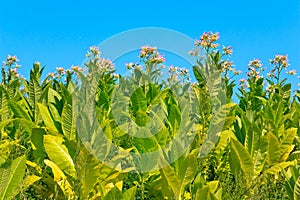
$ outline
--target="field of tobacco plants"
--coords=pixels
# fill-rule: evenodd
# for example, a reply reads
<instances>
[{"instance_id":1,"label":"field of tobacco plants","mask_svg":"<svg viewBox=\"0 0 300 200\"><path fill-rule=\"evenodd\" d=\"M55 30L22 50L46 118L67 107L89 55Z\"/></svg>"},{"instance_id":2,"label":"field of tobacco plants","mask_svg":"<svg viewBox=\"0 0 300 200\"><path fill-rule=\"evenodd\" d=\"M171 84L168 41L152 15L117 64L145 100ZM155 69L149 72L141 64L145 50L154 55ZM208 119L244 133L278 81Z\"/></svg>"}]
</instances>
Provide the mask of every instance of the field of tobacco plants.
<instances>
[{"instance_id":1,"label":"field of tobacco plants","mask_svg":"<svg viewBox=\"0 0 300 200\"><path fill-rule=\"evenodd\" d=\"M218 43L219 37L218 33L207 32L195 41L195 49L188 53L196 59L192 70L173 66L165 66L165 59L154 46L141 46L139 57L141 62L125 64L128 72L125 77L117 73L115 65L107 58L102 58L98 47L91 47L87 53L85 67L73 66L69 69L58 68L55 72L43 75L44 67L38 62L34 63L28 79L24 78L18 73L19 61L16 56L8 56L2 67L2 75L0 87L0 200L21 199L89 199L93 200L138 199L214 200L267 199L300 199L300 92L292 89L297 87L289 82L289 77L296 74L295 70L290 69L287 56L277 54L265 67L259 59L250 61L245 73L235 69L230 59L232 48L224 46L220 48ZM167 80L161 80L161 73L167 69ZM236 77L244 73L244 78L238 81Z\"/></svg>"}]
</instances>

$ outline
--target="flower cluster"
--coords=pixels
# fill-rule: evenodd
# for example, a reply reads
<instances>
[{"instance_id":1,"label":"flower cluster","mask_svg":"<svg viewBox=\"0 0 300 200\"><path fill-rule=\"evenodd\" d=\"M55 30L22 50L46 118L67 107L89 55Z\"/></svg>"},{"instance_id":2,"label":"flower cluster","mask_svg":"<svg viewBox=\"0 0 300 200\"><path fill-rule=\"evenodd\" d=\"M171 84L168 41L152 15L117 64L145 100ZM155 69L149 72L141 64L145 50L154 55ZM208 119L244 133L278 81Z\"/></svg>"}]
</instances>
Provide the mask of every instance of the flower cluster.
<instances>
[{"instance_id":1,"label":"flower cluster","mask_svg":"<svg viewBox=\"0 0 300 200\"><path fill-rule=\"evenodd\" d=\"M17 63L19 60L17 57L18 56L13 55L15 56L8 55L6 58L6 61L3 62L3 65L6 66L11 66Z\"/></svg>"},{"instance_id":2,"label":"flower cluster","mask_svg":"<svg viewBox=\"0 0 300 200\"><path fill-rule=\"evenodd\" d=\"M223 49L223 55L232 55L233 49L232 51L232 46L228 46L228 47L223 46L222 51Z\"/></svg>"},{"instance_id":3,"label":"flower cluster","mask_svg":"<svg viewBox=\"0 0 300 200\"><path fill-rule=\"evenodd\" d=\"M127 63L125 64L127 69L130 70L132 70L137 69L141 71L142 70L143 70L142 66L137 63L129 62L131 63Z\"/></svg>"},{"instance_id":4,"label":"flower cluster","mask_svg":"<svg viewBox=\"0 0 300 200\"><path fill-rule=\"evenodd\" d=\"M234 62L227 61L223 61L221 65L222 69L222 72L229 71L233 71L234 69L233 67L232 69L233 63Z\"/></svg>"},{"instance_id":5,"label":"flower cluster","mask_svg":"<svg viewBox=\"0 0 300 200\"><path fill-rule=\"evenodd\" d=\"M107 72L111 72L115 70L115 66L110 59L99 58L97 61L97 66L101 72L105 73Z\"/></svg>"},{"instance_id":6,"label":"flower cluster","mask_svg":"<svg viewBox=\"0 0 300 200\"><path fill-rule=\"evenodd\" d=\"M261 67L262 67L262 63L259 59L255 59L249 62L249 65L248 70L249 68L253 68L257 69Z\"/></svg>"},{"instance_id":7,"label":"flower cluster","mask_svg":"<svg viewBox=\"0 0 300 200\"><path fill-rule=\"evenodd\" d=\"M66 72L64 68L60 67L56 67L56 70L59 75L64 75Z\"/></svg>"},{"instance_id":8,"label":"flower cluster","mask_svg":"<svg viewBox=\"0 0 300 200\"><path fill-rule=\"evenodd\" d=\"M9 69L9 75L14 76L18 78L22 77L21 76L18 72L17 68L18 69L16 66L14 69Z\"/></svg>"},{"instance_id":9,"label":"flower cluster","mask_svg":"<svg viewBox=\"0 0 300 200\"><path fill-rule=\"evenodd\" d=\"M248 67L249 72L246 73L246 74L250 79L253 78L254 80L258 80L259 79L264 77L261 75L261 71L262 73L265 69L261 66L263 66L261 61L259 59L255 59L251 61L250 60Z\"/></svg>"},{"instance_id":10,"label":"flower cluster","mask_svg":"<svg viewBox=\"0 0 300 200\"><path fill-rule=\"evenodd\" d=\"M15 56L7 55L6 59L7 60L3 61L2 74L2 81L4 82L8 81L8 82L15 79L15 78L19 78L22 76L18 73L18 69L21 65L20 66L17 62L20 60ZM6 69L4 67L7 67L7 72ZM6 76L7 74L7 78Z\"/></svg>"},{"instance_id":11,"label":"flower cluster","mask_svg":"<svg viewBox=\"0 0 300 200\"><path fill-rule=\"evenodd\" d=\"M174 67L172 64L169 68L169 82L176 82L174 83L187 80L188 80L189 82L190 78L189 70L185 68Z\"/></svg>"},{"instance_id":12,"label":"flower cluster","mask_svg":"<svg viewBox=\"0 0 300 200\"><path fill-rule=\"evenodd\" d=\"M268 77L271 78L275 78L279 83L281 73L283 70L289 75L297 75L296 70L288 70L289 63L288 62L288 56L280 55L276 55L274 59L270 59L269 61L273 66L274 64L274 68L268 73Z\"/></svg>"},{"instance_id":13,"label":"flower cluster","mask_svg":"<svg viewBox=\"0 0 300 200\"><path fill-rule=\"evenodd\" d=\"M86 57L90 59L89 60L87 63L84 64L88 67L88 72L87 77L92 77L94 73L99 73L102 75L109 75L113 78L117 78L120 76L119 75L114 73L115 71L115 65L110 59L106 59L101 57L101 52L98 47L94 46L93 46L91 47L90 47L88 53L87 51ZM77 66L72 68L76 75L77 72L78 74L78 70L83 70Z\"/></svg>"},{"instance_id":14,"label":"flower cluster","mask_svg":"<svg viewBox=\"0 0 300 200\"><path fill-rule=\"evenodd\" d=\"M296 75L297 74L296 70L292 70L285 72L290 75Z\"/></svg>"},{"instance_id":15,"label":"flower cluster","mask_svg":"<svg viewBox=\"0 0 300 200\"><path fill-rule=\"evenodd\" d=\"M249 88L250 87L247 79L243 78L239 80L239 84L241 88L245 88L245 87Z\"/></svg>"},{"instance_id":16,"label":"flower cluster","mask_svg":"<svg viewBox=\"0 0 300 200\"><path fill-rule=\"evenodd\" d=\"M208 32L206 33L207 32L203 33L200 37L200 40L196 40L195 45L195 46L204 48L205 49L209 48L213 48L213 49L218 47L219 45L218 43L214 43L219 39L219 33Z\"/></svg>"},{"instance_id":17,"label":"flower cluster","mask_svg":"<svg viewBox=\"0 0 300 200\"><path fill-rule=\"evenodd\" d=\"M149 63L158 64L165 62L166 60L163 55L159 54L159 52L158 52L156 47L145 46L141 47L140 52L140 53L139 57L148 61Z\"/></svg>"},{"instance_id":18,"label":"flower cluster","mask_svg":"<svg viewBox=\"0 0 300 200\"><path fill-rule=\"evenodd\" d=\"M67 79L67 77L72 77L73 74L78 75L79 72L84 72L84 70L83 68L79 66L74 66L74 65L69 69L65 69L62 67L56 67L56 72L52 72L47 74L46 79L47 80L56 79L61 80L62 78L65 82Z\"/></svg>"},{"instance_id":19,"label":"flower cluster","mask_svg":"<svg viewBox=\"0 0 300 200\"><path fill-rule=\"evenodd\" d=\"M83 72L85 70L79 66L74 66L74 64L71 68L75 73L76 74L80 72Z\"/></svg>"},{"instance_id":20,"label":"flower cluster","mask_svg":"<svg viewBox=\"0 0 300 200\"><path fill-rule=\"evenodd\" d=\"M289 66L288 61L288 55L284 56L285 55L276 55L274 59L270 59L269 62L274 65L279 65L283 67L283 68L287 68Z\"/></svg>"},{"instance_id":21,"label":"flower cluster","mask_svg":"<svg viewBox=\"0 0 300 200\"><path fill-rule=\"evenodd\" d=\"M93 46L89 48L89 50L86 55L87 57L91 57L92 55L95 56L100 56L101 54L101 53L98 47L94 46Z\"/></svg>"},{"instance_id":22,"label":"flower cluster","mask_svg":"<svg viewBox=\"0 0 300 200\"><path fill-rule=\"evenodd\" d=\"M242 89L249 88L250 86L249 82L250 83L255 83L260 79L264 78L262 74L263 71L264 73L265 68L263 68L263 64L262 64L261 60L257 59L253 59L255 60L250 61L248 65L248 71L246 74L247 78L244 78L239 80L239 84ZM262 85L264 85L264 82L262 82Z\"/></svg>"},{"instance_id":23,"label":"flower cluster","mask_svg":"<svg viewBox=\"0 0 300 200\"><path fill-rule=\"evenodd\" d=\"M234 76L239 75L242 73L241 70L237 70L237 69L233 67L234 65L232 61L228 61L224 60L222 61L221 62L221 70L224 76L224 78L229 79L227 80L232 79L233 79Z\"/></svg>"}]
</instances>

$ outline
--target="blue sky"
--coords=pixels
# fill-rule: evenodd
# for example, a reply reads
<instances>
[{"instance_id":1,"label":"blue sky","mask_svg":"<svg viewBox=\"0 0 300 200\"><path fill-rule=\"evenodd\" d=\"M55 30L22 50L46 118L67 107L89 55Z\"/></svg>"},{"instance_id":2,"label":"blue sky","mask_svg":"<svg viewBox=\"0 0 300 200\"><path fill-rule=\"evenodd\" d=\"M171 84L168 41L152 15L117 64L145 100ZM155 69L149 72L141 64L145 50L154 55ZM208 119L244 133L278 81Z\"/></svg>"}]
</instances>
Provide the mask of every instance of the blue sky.
<instances>
[{"instance_id":1,"label":"blue sky","mask_svg":"<svg viewBox=\"0 0 300 200\"><path fill-rule=\"evenodd\" d=\"M85 54L89 46L96 45L113 35L133 28L152 27L161 27L175 30L185 34L192 38L196 39L205 31L215 31L220 33L221 39L220 43L233 46L234 54L232 58L238 69L245 71L249 60L259 58L268 66L268 59L277 54L289 54L291 68L298 70L300 76L300 0L293 0L281 1L277 0L269 1L254 0L250 1L198 1L194 0L186 1L97 1L93 0L89 1L38 1L30 0L26 1L0 0L0 59L4 60L7 54L17 55L21 61L21 66L20 72L27 78L33 62L39 61L46 66L46 72L52 71L58 66L69 68L72 64L77 65L82 63ZM297 82L296 77L291 80Z\"/></svg>"}]
</instances>

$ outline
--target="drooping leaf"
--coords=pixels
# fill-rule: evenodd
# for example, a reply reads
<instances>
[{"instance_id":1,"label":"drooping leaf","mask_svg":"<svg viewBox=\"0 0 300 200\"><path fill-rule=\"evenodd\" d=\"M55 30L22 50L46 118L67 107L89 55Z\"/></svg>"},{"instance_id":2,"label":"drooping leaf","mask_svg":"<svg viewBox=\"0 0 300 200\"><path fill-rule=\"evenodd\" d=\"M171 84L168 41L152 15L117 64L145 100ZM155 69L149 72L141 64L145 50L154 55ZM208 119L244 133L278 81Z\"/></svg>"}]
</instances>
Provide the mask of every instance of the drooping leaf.
<instances>
[{"instance_id":1,"label":"drooping leaf","mask_svg":"<svg viewBox=\"0 0 300 200\"><path fill-rule=\"evenodd\" d=\"M160 158L159 161L161 166L165 166L161 168L160 171L162 178L162 186L167 185L169 186L167 187L162 187L162 191L167 197L171 199L175 199L179 197L180 193L180 190L179 181L175 172L171 165L167 163L166 162L163 158Z\"/></svg>"},{"instance_id":2,"label":"drooping leaf","mask_svg":"<svg viewBox=\"0 0 300 200\"><path fill-rule=\"evenodd\" d=\"M66 176L63 172L55 163L51 161L46 159L44 162L46 165L52 169L52 172L54 176L54 180L59 186L63 192L69 199L73 199L75 194L71 185Z\"/></svg>"},{"instance_id":3,"label":"drooping leaf","mask_svg":"<svg viewBox=\"0 0 300 200\"><path fill-rule=\"evenodd\" d=\"M269 166L270 166L278 162L280 162L281 153L280 148L280 144L278 140L275 135L269 132L266 136L266 138L268 142L267 156L267 160L266 160Z\"/></svg>"},{"instance_id":4,"label":"drooping leaf","mask_svg":"<svg viewBox=\"0 0 300 200\"><path fill-rule=\"evenodd\" d=\"M76 178L76 171L73 160L69 153L69 151L65 145L64 146L64 141L62 137L49 135L44 135L44 144L45 150L49 158L62 170L69 175L75 178Z\"/></svg>"},{"instance_id":5,"label":"drooping leaf","mask_svg":"<svg viewBox=\"0 0 300 200\"><path fill-rule=\"evenodd\" d=\"M229 159L231 169L236 176L240 175L241 171L243 173L248 180L248 181L253 178L252 177L254 173L254 167L252 159L250 155L243 145L239 142L233 139L230 142L230 161Z\"/></svg>"},{"instance_id":6,"label":"drooping leaf","mask_svg":"<svg viewBox=\"0 0 300 200\"><path fill-rule=\"evenodd\" d=\"M265 173L271 174L275 174L282 170L284 170L286 168L296 164L294 161L289 161L287 162L281 162L277 164L274 165L265 171Z\"/></svg>"},{"instance_id":7,"label":"drooping leaf","mask_svg":"<svg viewBox=\"0 0 300 200\"><path fill-rule=\"evenodd\" d=\"M285 136L281 142L281 148L280 146L281 154L281 159L282 161L286 161L288 158L290 154L293 149L293 142L297 133L297 128L290 128L285 131Z\"/></svg>"}]
</instances>

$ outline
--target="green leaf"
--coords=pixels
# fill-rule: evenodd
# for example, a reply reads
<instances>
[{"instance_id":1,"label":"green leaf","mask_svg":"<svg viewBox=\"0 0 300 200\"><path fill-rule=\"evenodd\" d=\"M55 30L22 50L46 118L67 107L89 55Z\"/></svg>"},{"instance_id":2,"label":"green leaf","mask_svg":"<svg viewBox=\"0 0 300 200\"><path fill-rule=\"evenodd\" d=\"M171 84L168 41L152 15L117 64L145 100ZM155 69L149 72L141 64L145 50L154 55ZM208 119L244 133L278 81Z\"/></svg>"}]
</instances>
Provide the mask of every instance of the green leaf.
<instances>
[{"instance_id":1,"label":"green leaf","mask_svg":"<svg viewBox=\"0 0 300 200\"><path fill-rule=\"evenodd\" d=\"M290 161L288 162L282 162L274 165L265 171L265 173L271 174L275 174L286 168L296 164L296 162Z\"/></svg>"},{"instance_id":2,"label":"green leaf","mask_svg":"<svg viewBox=\"0 0 300 200\"><path fill-rule=\"evenodd\" d=\"M66 173L74 178L76 178L76 171L73 160L72 159L66 146L63 144L64 142L63 138L58 136L44 135L44 144L45 150L49 158L61 169Z\"/></svg>"},{"instance_id":3,"label":"green leaf","mask_svg":"<svg viewBox=\"0 0 300 200\"><path fill-rule=\"evenodd\" d=\"M78 171L78 178L80 181L82 189L82 193L81 197L86 200L89 196L89 194L94 187L97 182L97 180L99 177L97 173L95 171L99 163L97 159L91 154L88 151L85 147L82 147L80 151L78 156L76 158L77 167Z\"/></svg>"},{"instance_id":4,"label":"green leaf","mask_svg":"<svg viewBox=\"0 0 300 200\"><path fill-rule=\"evenodd\" d=\"M297 133L297 128L290 128L285 131L285 136L281 142L280 151L281 149L281 161L286 161L288 158L290 154L293 149L293 142Z\"/></svg>"},{"instance_id":5,"label":"green leaf","mask_svg":"<svg viewBox=\"0 0 300 200\"><path fill-rule=\"evenodd\" d=\"M26 162L26 156L21 156L12 161L11 165L0 169L0 200L6 200L13 199L17 192L19 183L21 182L25 174Z\"/></svg>"},{"instance_id":6,"label":"green leaf","mask_svg":"<svg viewBox=\"0 0 300 200\"><path fill-rule=\"evenodd\" d=\"M163 166L160 170L162 182L162 191L168 198L172 199L176 199L178 198L180 194L180 190L179 181L175 172L171 165L166 162L163 158L160 158L159 160L160 166ZM169 187L164 187L164 186L168 186Z\"/></svg>"},{"instance_id":7,"label":"green leaf","mask_svg":"<svg viewBox=\"0 0 300 200\"><path fill-rule=\"evenodd\" d=\"M178 175L180 190L180 194L183 194L184 190L185 187L193 181L198 171L197 170L198 166L196 154L192 153L183 161L182 165L180 165Z\"/></svg>"},{"instance_id":8,"label":"green leaf","mask_svg":"<svg viewBox=\"0 0 300 200\"><path fill-rule=\"evenodd\" d=\"M52 172L54 176L54 180L59 186L64 194L68 197L70 197L66 199L70 199L74 198L74 192L70 183L67 178L63 172L55 163L51 161L46 159L44 162L46 165L52 169Z\"/></svg>"},{"instance_id":9,"label":"green leaf","mask_svg":"<svg viewBox=\"0 0 300 200\"><path fill-rule=\"evenodd\" d=\"M147 108L147 99L141 87L140 87L136 89L133 93L130 98L132 103L133 111L136 112L139 110L146 112Z\"/></svg>"},{"instance_id":10,"label":"green leaf","mask_svg":"<svg viewBox=\"0 0 300 200\"><path fill-rule=\"evenodd\" d=\"M243 145L239 142L233 139L231 139L230 144L230 150L231 148L230 155L230 159L229 161L231 169L238 178L241 171L246 177L249 182L251 180L254 173L254 167L251 156Z\"/></svg>"},{"instance_id":11,"label":"green leaf","mask_svg":"<svg viewBox=\"0 0 300 200\"><path fill-rule=\"evenodd\" d=\"M219 183L218 181L212 181L210 182L209 182L203 187L197 190L195 198L196 199L203 200L201 199L210 200L221 200L217 194L218 193L217 190Z\"/></svg>"},{"instance_id":12,"label":"green leaf","mask_svg":"<svg viewBox=\"0 0 300 200\"><path fill-rule=\"evenodd\" d=\"M9 100L9 96L6 90L0 85L0 104L1 112L0 117L1 115L1 120L5 120L10 118L10 114L9 103L8 104Z\"/></svg>"},{"instance_id":13,"label":"green leaf","mask_svg":"<svg viewBox=\"0 0 300 200\"><path fill-rule=\"evenodd\" d=\"M134 200L135 198L137 188L135 187L131 187L130 189L126 190L123 194L123 200Z\"/></svg>"},{"instance_id":14,"label":"green leaf","mask_svg":"<svg viewBox=\"0 0 300 200\"><path fill-rule=\"evenodd\" d=\"M300 176L299 176L296 182L294 189L294 200L296 200L300 199Z\"/></svg>"},{"instance_id":15,"label":"green leaf","mask_svg":"<svg viewBox=\"0 0 300 200\"><path fill-rule=\"evenodd\" d=\"M45 124L47 130L49 130L51 132L57 134L55 135L60 135L57 129L47 107L44 105L39 103L37 104L40 111L40 113Z\"/></svg>"},{"instance_id":16,"label":"green leaf","mask_svg":"<svg viewBox=\"0 0 300 200\"><path fill-rule=\"evenodd\" d=\"M37 104L39 103L41 97L42 91L42 89L38 82L37 78L32 75L31 74L29 85L29 92L28 90L29 95L28 99L29 105L30 105L33 112L34 123L35 122L37 122L38 118L38 108Z\"/></svg>"},{"instance_id":17,"label":"green leaf","mask_svg":"<svg viewBox=\"0 0 300 200\"><path fill-rule=\"evenodd\" d=\"M120 190L116 187L113 187L105 196L103 199L104 200L113 200L122 199L122 194Z\"/></svg>"},{"instance_id":18,"label":"green leaf","mask_svg":"<svg viewBox=\"0 0 300 200\"><path fill-rule=\"evenodd\" d=\"M25 119L29 121L31 121L31 119L29 115L22 107L22 106L17 103L13 101L9 101L9 105L15 116L15 118L21 118Z\"/></svg>"},{"instance_id":19,"label":"green leaf","mask_svg":"<svg viewBox=\"0 0 300 200\"><path fill-rule=\"evenodd\" d=\"M276 163L279 162L280 162L281 153L280 148L280 144L278 140L275 135L269 132L266 136L266 138L268 142L267 156L267 160L266 160L269 166L271 166Z\"/></svg>"},{"instance_id":20,"label":"green leaf","mask_svg":"<svg viewBox=\"0 0 300 200\"><path fill-rule=\"evenodd\" d=\"M42 179L41 178L41 177L34 175L28 175L30 176L26 176L25 179L22 180L20 186L21 184L20 192L26 191L25 190L36 182Z\"/></svg>"},{"instance_id":21,"label":"green leaf","mask_svg":"<svg viewBox=\"0 0 300 200\"><path fill-rule=\"evenodd\" d=\"M180 110L177 105L173 103L169 103L169 114L168 118L169 116L169 121L171 125L173 132L173 133L177 133L176 132L180 125L181 119L181 114Z\"/></svg>"},{"instance_id":22,"label":"green leaf","mask_svg":"<svg viewBox=\"0 0 300 200\"><path fill-rule=\"evenodd\" d=\"M63 108L62 115L62 129L65 136L68 140L72 141L76 141L76 131L75 122L73 116L72 106L71 105L66 103Z\"/></svg>"},{"instance_id":23,"label":"green leaf","mask_svg":"<svg viewBox=\"0 0 300 200\"><path fill-rule=\"evenodd\" d=\"M40 128L35 128L33 129L32 130L31 137L31 141L33 152L34 157L37 159L41 159L42 162L46 157L46 154L44 148L43 136L46 134L45 130Z\"/></svg>"},{"instance_id":24,"label":"green leaf","mask_svg":"<svg viewBox=\"0 0 300 200\"><path fill-rule=\"evenodd\" d=\"M146 126L149 122L150 118L149 120L149 117L146 112L142 111L143 110L138 110L136 114L136 116L135 121L137 125L141 127Z\"/></svg>"}]
</instances>

